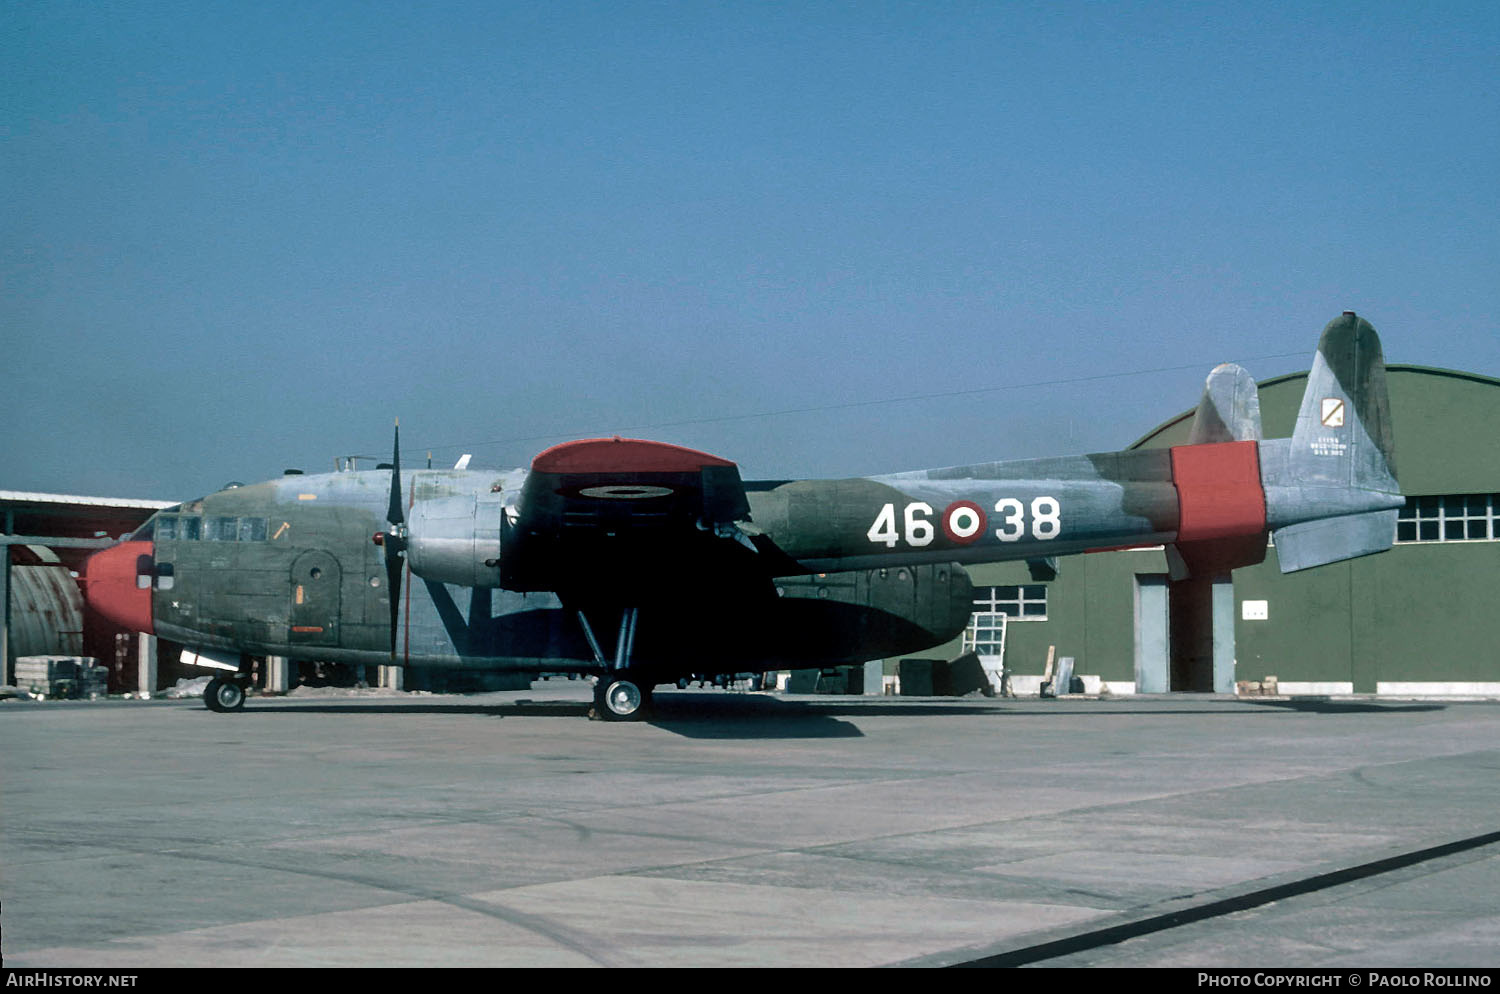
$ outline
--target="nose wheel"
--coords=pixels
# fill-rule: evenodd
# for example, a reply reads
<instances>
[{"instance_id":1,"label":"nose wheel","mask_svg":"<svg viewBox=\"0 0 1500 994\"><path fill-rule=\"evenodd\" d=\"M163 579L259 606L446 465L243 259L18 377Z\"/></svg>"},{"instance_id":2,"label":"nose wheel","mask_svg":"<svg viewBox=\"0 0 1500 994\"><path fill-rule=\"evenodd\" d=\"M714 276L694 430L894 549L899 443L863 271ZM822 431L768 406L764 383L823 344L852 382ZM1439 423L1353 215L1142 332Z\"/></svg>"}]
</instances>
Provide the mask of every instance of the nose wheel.
<instances>
[{"instance_id":1,"label":"nose wheel","mask_svg":"<svg viewBox=\"0 0 1500 994\"><path fill-rule=\"evenodd\" d=\"M246 686L235 678L214 677L210 682L204 693L205 704L212 711L224 713L242 710L246 697Z\"/></svg>"}]
</instances>

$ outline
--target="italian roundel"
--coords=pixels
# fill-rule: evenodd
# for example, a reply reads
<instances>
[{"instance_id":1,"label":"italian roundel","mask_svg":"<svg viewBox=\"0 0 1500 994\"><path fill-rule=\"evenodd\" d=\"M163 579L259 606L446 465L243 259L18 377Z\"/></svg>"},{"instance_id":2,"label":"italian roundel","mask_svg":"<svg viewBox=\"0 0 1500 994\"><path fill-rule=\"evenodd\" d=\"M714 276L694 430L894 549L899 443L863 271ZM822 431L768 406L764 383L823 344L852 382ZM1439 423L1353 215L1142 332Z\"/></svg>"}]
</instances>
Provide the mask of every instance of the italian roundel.
<instances>
[{"instance_id":1,"label":"italian roundel","mask_svg":"<svg viewBox=\"0 0 1500 994\"><path fill-rule=\"evenodd\" d=\"M629 485L613 485L595 486L579 488L576 492L578 496L599 499L634 500L668 496L675 491L668 487L631 484Z\"/></svg>"},{"instance_id":2,"label":"italian roundel","mask_svg":"<svg viewBox=\"0 0 1500 994\"><path fill-rule=\"evenodd\" d=\"M977 503L966 500L952 502L945 510L942 517L942 527L945 534L952 542L965 545L973 543L984 533L987 522L985 512Z\"/></svg>"}]
</instances>

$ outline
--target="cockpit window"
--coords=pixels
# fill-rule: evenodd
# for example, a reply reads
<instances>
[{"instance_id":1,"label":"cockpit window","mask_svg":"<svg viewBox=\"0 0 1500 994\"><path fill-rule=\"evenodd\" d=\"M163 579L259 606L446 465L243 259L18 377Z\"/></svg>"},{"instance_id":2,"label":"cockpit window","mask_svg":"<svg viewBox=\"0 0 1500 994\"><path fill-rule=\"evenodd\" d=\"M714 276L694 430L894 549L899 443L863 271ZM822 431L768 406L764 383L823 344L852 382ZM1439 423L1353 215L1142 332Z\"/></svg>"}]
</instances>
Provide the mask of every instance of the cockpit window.
<instances>
[{"instance_id":1,"label":"cockpit window","mask_svg":"<svg viewBox=\"0 0 1500 994\"><path fill-rule=\"evenodd\" d=\"M130 534L129 539L133 541L152 540L157 523L157 518L153 516L153 518L149 519L140 527Z\"/></svg>"},{"instance_id":2,"label":"cockpit window","mask_svg":"<svg viewBox=\"0 0 1500 994\"><path fill-rule=\"evenodd\" d=\"M159 542L182 540L199 540L201 529L201 519L196 516L160 512L133 535L133 539L154 539Z\"/></svg>"},{"instance_id":3,"label":"cockpit window","mask_svg":"<svg viewBox=\"0 0 1500 994\"><path fill-rule=\"evenodd\" d=\"M200 540L231 542L262 542L268 539L268 519L262 518L219 516L204 518L194 515L159 513L130 536L138 540L148 540L154 537L156 541L195 541Z\"/></svg>"}]
</instances>

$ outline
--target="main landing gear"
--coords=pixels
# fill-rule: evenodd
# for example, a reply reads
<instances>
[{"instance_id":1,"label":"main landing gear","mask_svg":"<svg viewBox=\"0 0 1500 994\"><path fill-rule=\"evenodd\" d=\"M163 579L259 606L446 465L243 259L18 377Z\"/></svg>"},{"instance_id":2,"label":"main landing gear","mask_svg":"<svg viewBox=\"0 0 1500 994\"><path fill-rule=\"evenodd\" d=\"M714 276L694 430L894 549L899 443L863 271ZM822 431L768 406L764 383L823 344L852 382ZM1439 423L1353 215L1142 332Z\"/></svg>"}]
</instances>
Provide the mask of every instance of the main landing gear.
<instances>
[{"instance_id":1,"label":"main landing gear","mask_svg":"<svg viewBox=\"0 0 1500 994\"><path fill-rule=\"evenodd\" d=\"M636 674L626 672L611 672L601 676L595 688L594 715L605 720L633 720L642 717L649 711L651 700L651 684L641 681Z\"/></svg>"},{"instance_id":2,"label":"main landing gear","mask_svg":"<svg viewBox=\"0 0 1500 994\"><path fill-rule=\"evenodd\" d=\"M248 682L246 678L237 675L228 677L213 677L204 693L205 704L212 711L224 713L242 710L246 699Z\"/></svg>"},{"instance_id":3,"label":"main landing gear","mask_svg":"<svg viewBox=\"0 0 1500 994\"><path fill-rule=\"evenodd\" d=\"M631 666L639 608L629 607L623 610L613 662L606 660L590 624L582 611L578 612L579 621L597 663L605 669L596 682L591 717L604 720L638 720L650 712L653 683L640 669Z\"/></svg>"}]
</instances>

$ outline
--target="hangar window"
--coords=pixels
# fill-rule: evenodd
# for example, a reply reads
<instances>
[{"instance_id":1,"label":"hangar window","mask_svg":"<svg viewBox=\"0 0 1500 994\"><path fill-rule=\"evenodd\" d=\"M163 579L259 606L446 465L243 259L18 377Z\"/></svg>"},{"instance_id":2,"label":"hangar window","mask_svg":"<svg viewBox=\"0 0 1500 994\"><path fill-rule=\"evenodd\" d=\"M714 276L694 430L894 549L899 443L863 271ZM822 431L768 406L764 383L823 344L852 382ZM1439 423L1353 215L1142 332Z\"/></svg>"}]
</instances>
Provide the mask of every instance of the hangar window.
<instances>
[{"instance_id":1,"label":"hangar window","mask_svg":"<svg viewBox=\"0 0 1500 994\"><path fill-rule=\"evenodd\" d=\"M977 589L973 609L975 613L991 613L1004 614L1013 620L1036 621L1047 621L1047 587L1043 585L1021 585L1017 586L994 586Z\"/></svg>"},{"instance_id":2,"label":"hangar window","mask_svg":"<svg viewBox=\"0 0 1500 994\"><path fill-rule=\"evenodd\" d=\"M983 657L1003 657L1008 616L1003 614L988 612L976 612L971 618L970 622L963 635L962 647L964 651L972 651Z\"/></svg>"},{"instance_id":3,"label":"hangar window","mask_svg":"<svg viewBox=\"0 0 1500 994\"><path fill-rule=\"evenodd\" d=\"M1410 496L1398 514L1396 542L1404 543L1500 540L1500 494Z\"/></svg>"}]
</instances>

